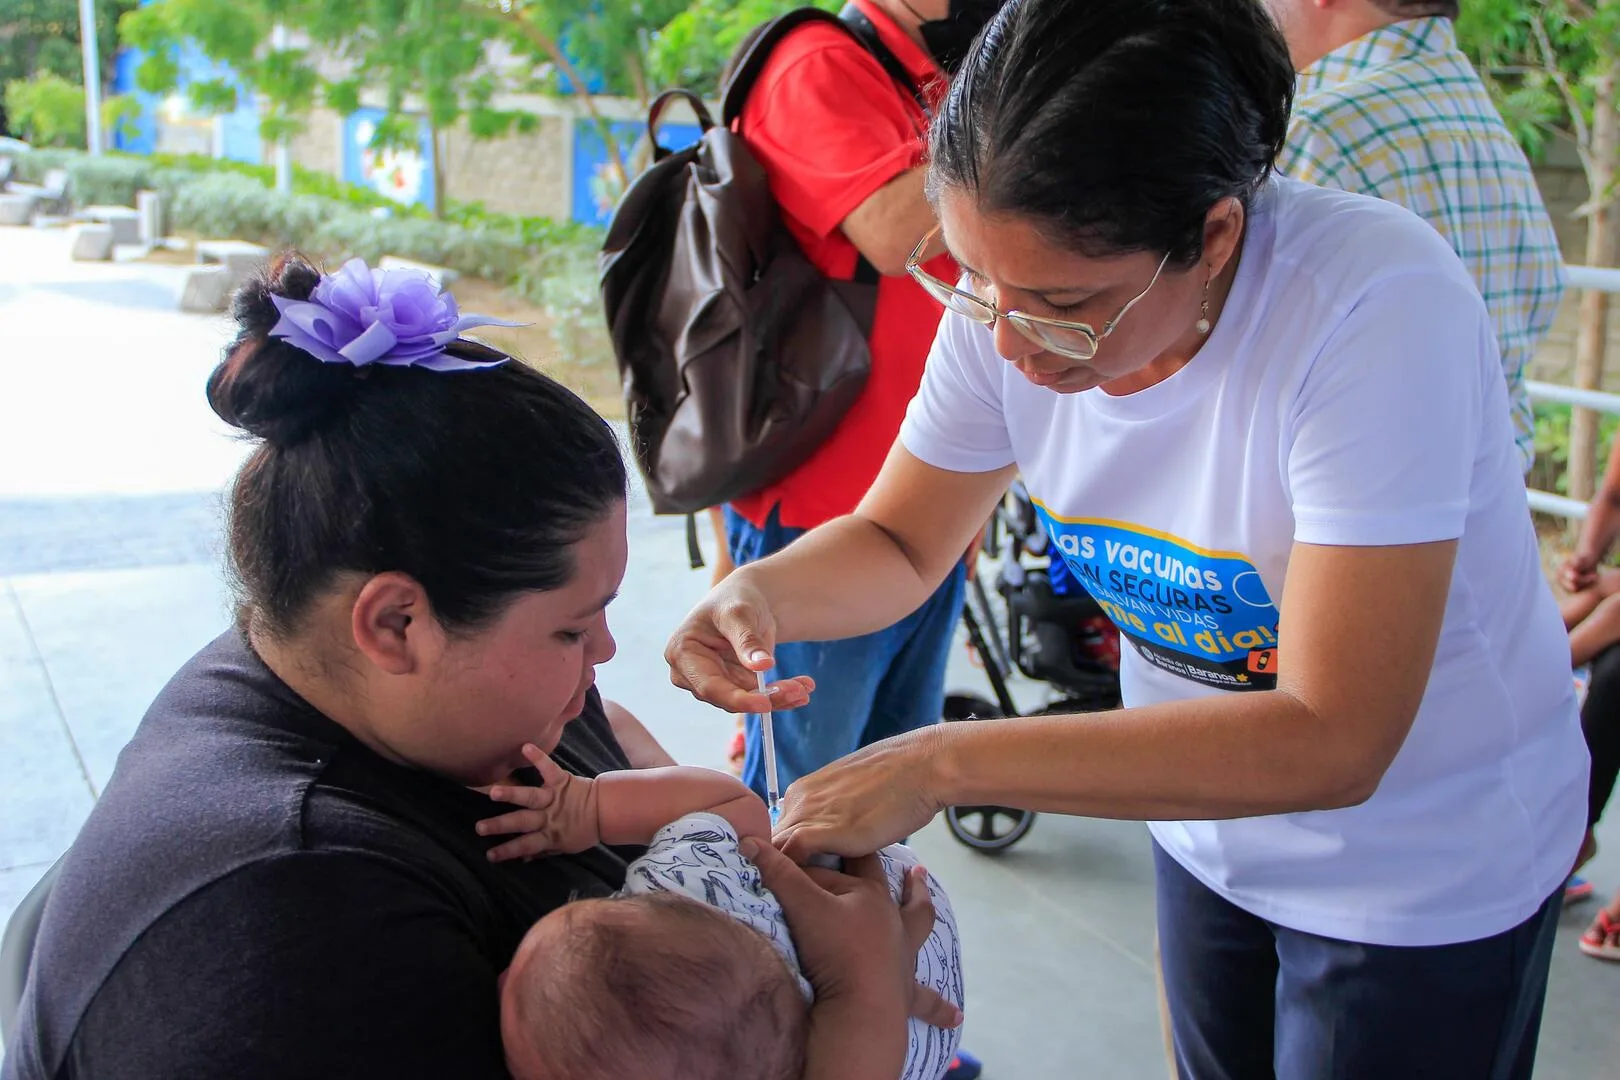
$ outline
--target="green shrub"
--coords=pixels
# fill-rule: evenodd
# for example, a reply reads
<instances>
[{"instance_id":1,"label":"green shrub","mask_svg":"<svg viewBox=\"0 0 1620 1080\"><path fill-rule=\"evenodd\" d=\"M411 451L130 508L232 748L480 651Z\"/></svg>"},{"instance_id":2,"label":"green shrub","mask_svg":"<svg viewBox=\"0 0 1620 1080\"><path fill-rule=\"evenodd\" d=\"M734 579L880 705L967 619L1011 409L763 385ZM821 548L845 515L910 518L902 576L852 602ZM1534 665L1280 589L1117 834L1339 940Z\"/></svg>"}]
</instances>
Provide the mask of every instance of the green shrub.
<instances>
[{"instance_id":1,"label":"green shrub","mask_svg":"<svg viewBox=\"0 0 1620 1080\"><path fill-rule=\"evenodd\" d=\"M322 224L307 246L329 258L356 255L373 262L386 254L449 267L461 273L508 285L515 281L530 257L515 236L481 229L471 229L429 219L385 216L366 211L336 211Z\"/></svg>"},{"instance_id":2,"label":"green shrub","mask_svg":"<svg viewBox=\"0 0 1620 1080\"><path fill-rule=\"evenodd\" d=\"M8 81L4 87L4 102L9 125L31 143L49 147L85 144L85 94L83 88L53 73L43 71L30 78Z\"/></svg>"},{"instance_id":3,"label":"green shrub","mask_svg":"<svg viewBox=\"0 0 1620 1080\"><path fill-rule=\"evenodd\" d=\"M600 247L601 229L570 220L559 221L549 218L533 216L522 216L486 210L481 203L465 203L451 202L445 216L445 220L468 226L481 226L518 235L525 246L532 250L560 246L583 246Z\"/></svg>"},{"instance_id":4,"label":"green shrub","mask_svg":"<svg viewBox=\"0 0 1620 1080\"><path fill-rule=\"evenodd\" d=\"M250 178L228 174L203 175L176 185L170 194L167 213L172 228L208 237L241 239L276 247L305 247L331 212L330 204L310 196L286 195L267 189Z\"/></svg>"},{"instance_id":5,"label":"green shrub","mask_svg":"<svg viewBox=\"0 0 1620 1080\"><path fill-rule=\"evenodd\" d=\"M1534 404L1536 461L1527 480L1531 488L1568 495L1568 471L1572 407L1562 404L1538 402ZM1608 458L1609 449L1620 425L1620 416L1600 415L1597 465L1600 470Z\"/></svg>"},{"instance_id":6,"label":"green shrub","mask_svg":"<svg viewBox=\"0 0 1620 1080\"><path fill-rule=\"evenodd\" d=\"M73 202L79 206L96 205L115 205L134 206L136 191L151 188L152 168L142 159L117 155L94 157L85 154L72 158L64 164L70 177Z\"/></svg>"},{"instance_id":7,"label":"green shrub","mask_svg":"<svg viewBox=\"0 0 1620 1080\"><path fill-rule=\"evenodd\" d=\"M405 207L370 189L348 183L330 175L306 169L295 164L292 171L293 194L312 195L363 208L378 208L425 217L427 212L415 207ZM274 188L275 170L273 166L257 165L197 155L157 154L145 159L157 167L183 170L198 174L227 173L250 177L266 188Z\"/></svg>"},{"instance_id":8,"label":"green shrub","mask_svg":"<svg viewBox=\"0 0 1620 1080\"><path fill-rule=\"evenodd\" d=\"M605 363L613 356L600 298L596 246L574 243L552 249L546 258L539 260L518 283L517 292L545 309L551 321L549 333L558 350L559 358L573 364Z\"/></svg>"},{"instance_id":9,"label":"green shrub","mask_svg":"<svg viewBox=\"0 0 1620 1080\"><path fill-rule=\"evenodd\" d=\"M89 157L85 152L59 149L44 149L36 148L15 158L17 180L40 185L51 171L69 167L73 162Z\"/></svg>"}]
</instances>

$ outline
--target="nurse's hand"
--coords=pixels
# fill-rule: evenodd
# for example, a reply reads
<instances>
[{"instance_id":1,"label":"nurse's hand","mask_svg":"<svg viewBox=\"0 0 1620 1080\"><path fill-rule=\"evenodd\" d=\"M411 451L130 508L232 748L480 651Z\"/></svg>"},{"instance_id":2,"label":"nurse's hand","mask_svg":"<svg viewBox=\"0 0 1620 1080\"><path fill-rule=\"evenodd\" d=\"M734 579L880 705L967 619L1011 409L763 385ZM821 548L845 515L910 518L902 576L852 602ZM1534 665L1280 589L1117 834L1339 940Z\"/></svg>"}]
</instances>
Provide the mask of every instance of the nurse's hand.
<instances>
[{"instance_id":1,"label":"nurse's hand","mask_svg":"<svg viewBox=\"0 0 1620 1080\"><path fill-rule=\"evenodd\" d=\"M797 708L807 703L815 684L807 675L774 682L769 696L758 691L758 672L773 668L776 624L766 598L748 583L748 574L733 573L720 583L696 606L670 639L664 655L670 666L672 683L704 701L732 713L756 713Z\"/></svg>"},{"instance_id":2,"label":"nurse's hand","mask_svg":"<svg viewBox=\"0 0 1620 1080\"><path fill-rule=\"evenodd\" d=\"M945 725L939 725L875 743L795 782L785 793L781 821L773 836L774 843L799 863L823 852L848 857L875 852L920 830L945 806L933 768Z\"/></svg>"}]
</instances>

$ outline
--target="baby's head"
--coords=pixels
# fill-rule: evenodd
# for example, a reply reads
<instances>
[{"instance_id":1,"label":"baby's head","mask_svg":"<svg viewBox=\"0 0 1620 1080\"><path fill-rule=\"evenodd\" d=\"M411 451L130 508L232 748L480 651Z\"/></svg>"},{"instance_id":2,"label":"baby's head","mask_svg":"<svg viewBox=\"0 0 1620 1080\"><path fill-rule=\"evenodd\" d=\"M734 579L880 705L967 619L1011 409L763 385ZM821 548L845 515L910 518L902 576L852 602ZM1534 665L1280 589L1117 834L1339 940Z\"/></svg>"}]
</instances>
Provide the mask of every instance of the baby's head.
<instances>
[{"instance_id":1,"label":"baby's head","mask_svg":"<svg viewBox=\"0 0 1620 1080\"><path fill-rule=\"evenodd\" d=\"M744 1076L766 1080L796 1080L802 1074L809 1009L796 976L764 936L725 913L680 895L659 893L619 899L589 900L566 905L539 921L521 943L502 985L501 1026L508 1066L515 1080L730 1080Z\"/></svg>"}]
</instances>

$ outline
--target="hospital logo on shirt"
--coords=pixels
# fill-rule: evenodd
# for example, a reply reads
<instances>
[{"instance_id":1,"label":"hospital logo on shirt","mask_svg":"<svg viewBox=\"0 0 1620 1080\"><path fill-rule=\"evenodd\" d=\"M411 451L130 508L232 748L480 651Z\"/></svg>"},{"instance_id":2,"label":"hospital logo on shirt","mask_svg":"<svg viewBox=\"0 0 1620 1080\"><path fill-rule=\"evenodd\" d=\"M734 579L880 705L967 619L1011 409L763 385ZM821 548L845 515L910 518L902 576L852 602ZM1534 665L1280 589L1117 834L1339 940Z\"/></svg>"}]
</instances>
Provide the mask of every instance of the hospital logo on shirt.
<instances>
[{"instance_id":1,"label":"hospital logo on shirt","mask_svg":"<svg viewBox=\"0 0 1620 1080\"><path fill-rule=\"evenodd\" d=\"M1266 690L1275 688L1278 661L1277 632L1279 615L1254 564L1240 553L1207 551L1172 536L1125 523L1099 520L1061 520L1037 504L1038 513L1057 550L1081 584L1146 661L1179 677L1226 690Z\"/></svg>"}]
</instances>

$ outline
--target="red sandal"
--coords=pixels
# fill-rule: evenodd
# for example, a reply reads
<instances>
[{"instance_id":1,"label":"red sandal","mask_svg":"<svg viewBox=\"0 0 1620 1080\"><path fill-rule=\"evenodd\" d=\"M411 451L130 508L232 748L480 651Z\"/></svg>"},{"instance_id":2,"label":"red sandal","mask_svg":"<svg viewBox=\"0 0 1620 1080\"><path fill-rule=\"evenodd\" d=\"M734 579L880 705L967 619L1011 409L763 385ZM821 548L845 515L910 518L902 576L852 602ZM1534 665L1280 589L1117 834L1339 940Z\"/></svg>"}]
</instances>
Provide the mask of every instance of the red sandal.
<instances>
[{"instance_id":1,"label":"red sandal","mask_svg":"<svg viewBox=\"0 0 1620 1080\"><path fill-rule=\"evenodd\" d=\"M1620 961L1620 919L1603 909L1592 924L1582 936L1578 944L1581 951L1589 956L1610 961Z\"/></svg>"}]
</instances>

